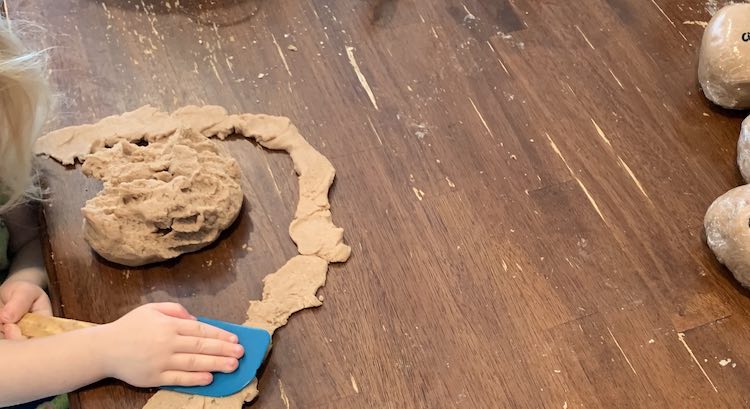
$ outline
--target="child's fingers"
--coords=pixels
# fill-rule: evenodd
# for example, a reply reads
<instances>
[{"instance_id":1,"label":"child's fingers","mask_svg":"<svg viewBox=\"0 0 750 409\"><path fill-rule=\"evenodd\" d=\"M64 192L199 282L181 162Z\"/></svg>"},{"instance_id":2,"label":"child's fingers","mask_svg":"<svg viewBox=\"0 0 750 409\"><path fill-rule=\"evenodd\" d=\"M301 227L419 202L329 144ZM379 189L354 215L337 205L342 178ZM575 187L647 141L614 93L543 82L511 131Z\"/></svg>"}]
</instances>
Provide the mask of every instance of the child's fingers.
<instances>
[{"instance_id":1,"label":"child's fingers","mask_svg":"<svg viewBox=\"0 0 750 409\"><path fill-rule=\"evenodd\" d=\"M10 323L17 323L25 313L29 311L37 296L37 295L30 291L12 291L10 298L0 312L0 321L7 324Z\"/></svg>"},{"instance_id":2,"label":"child's fingers","mask_svg":"<svg viewBox=\"0 0 750 409\"><path fill-rule=\"evenodd\" d=\"M19 326L14 324L4 324L3 329L3 333L5 334L5 338L9 340L22 340L27 338L22 334Z\"/></svg>"},{"instance_id":3,"label":"child's fingers","mask_svg":"<svg viewBox=\"0 0 750 409\"><path fill-rule=\"evenodd\" d=\"M164 314L172 317L190 320L195 320L196 318L189 313L182 305L175 303L170 303L167 302L163 303L156 303L152 304L155 309L160 312Z\"/></svg>"},{"instance_id":4,"label":"child's fingers","mask_svg":"<svg viewBox=\"0 0 750 409\"><path fill-rule=\"evenodd\" d=\"M239 358L245 353L241 345L215 339L199 337L182 336L177 339L175 352L188 353Z\"/></svg>"},{"instance_id":5,"label":"child's fingers","mask_svg":"<svg viewBox=\"0 0 750 409\"><path fill-rule=\"evenodd\" d=\"M48 296L44 294L35 300L31 307L31 312L33 312L42 315L52 316L52 310L51 303Z\"/></svg>"},{"instance_id":6,"label":"child's fingers","mask_svg":"<svg viewBox=\"0 0 750 409\"><path fill-rule=\"evenodd\" d=\"M201 386L210 384L213 380L213 376L208 372L196 372L174 371L165 371L160 376L160 381L162 385L177 386Z\"/></svg>"},{"instance_id":7,"label":"child's fingers","mask_svg":"<svg viewBox=\"0 0 750 409\"><path fill-rule=\"evenodd\" d=\"M219 372L230 373L237 369L238 365L238 360L234 358L229 358L195 354L185 353L178 353L171 356L167 367L174 370L194 372Z\"/></svg>"},{"instance_id":8,"label":"child's fingers","mask_svg":"<svg viewBox=\"0 0 750 409\"><path fill-rule=\"evenodd\" d=\"M206 338L212 338L234 343L238 343L238 339L236 335L232 333L198 321L192 321L184 320L178 324L178 334L185 336L201 337Z\"/></svg>"}]
</instances>

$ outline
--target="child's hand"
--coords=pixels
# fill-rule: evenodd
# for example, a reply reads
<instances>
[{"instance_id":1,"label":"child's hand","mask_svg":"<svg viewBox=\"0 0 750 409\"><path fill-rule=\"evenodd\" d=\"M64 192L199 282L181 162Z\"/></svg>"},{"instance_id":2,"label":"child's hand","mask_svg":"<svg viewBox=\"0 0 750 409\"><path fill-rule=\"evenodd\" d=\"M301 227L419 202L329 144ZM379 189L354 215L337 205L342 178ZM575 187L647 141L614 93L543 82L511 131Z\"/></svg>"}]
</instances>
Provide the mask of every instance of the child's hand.
<instances>
[{"instance_id":1,"label":"child's hand","mask_svg":"<svg viewBox=\"0 0 750 409\"><path fill-rule=\"evenodd\" d=\"M22 339L23 337L16 323L28 312L32 312L44 315L52 315L51 304L49 298L43 289L35 284L26 281L9 279L0 286L0 324L2 324L2 332L7 339Z\"/></svg>"},{"instance_id":2,"label":"child's hand","mask_svg":"<svg viewBox=\"0 0 750 409\"><path fill-rule=\"evenodd\" d=\"M208 384L212 382L211 372L233 372L238 367L238 360L244 353L242 346L238 344L236 335L200 322L186 311L181 305L172 303L147 304L137 308L113 323L102 326L102 330L106 331L103 341L106 371L111 376L138 387L152 387L166 385L195 386Z\"/></svg>"}]
</instances>

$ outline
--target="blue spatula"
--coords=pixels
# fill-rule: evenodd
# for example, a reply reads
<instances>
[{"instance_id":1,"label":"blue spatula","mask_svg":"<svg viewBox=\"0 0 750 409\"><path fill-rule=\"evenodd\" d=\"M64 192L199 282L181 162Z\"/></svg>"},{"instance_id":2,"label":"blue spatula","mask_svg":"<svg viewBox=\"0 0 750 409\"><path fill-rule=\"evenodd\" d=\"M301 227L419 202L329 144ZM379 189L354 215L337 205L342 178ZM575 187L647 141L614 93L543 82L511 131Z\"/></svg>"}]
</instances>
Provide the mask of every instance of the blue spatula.
<instances>
[{"instance_id":1,"label":"blue spatula","mask_svg":"<svg viewBox=\"0 0 750 409\"><path fill-rule=\"evenodd\" d=\"M247 386L255 377L269 350L271 342L271 334L263 329L239 325L221 321L200 317L198 321L226 330L238 336L238 343L244 347L244 356L240 358L238 367L233 373L213 373L213 380L211 384L204 386L187 387L177 386L166 386L162 388L183 393L214 397L223 397L237 393ZM18 323L23 335L29 338L44 337L96 325L86 322L28 313Z\"/></svg>"},{"instance_id":2,"label":"blue spatula","mask_svg":"<svg viewBox=\"0 0 750 409\"><path fill-rule=\"evenodd\" d=\"M206 318L198 317L198 321L223 329L234 334L238 337L238 343L244 347L244 356L240 358L238 367L233 373L213 373L213 380L211 384L204 386L185 387L181 386L166 386L162 388L178 392L213 397L222 397L234 394L246 387L256 376L258 370L265 359L271 343L271 335L265 330L253 327L249 327Z\"/></svg>"}]
</instances>

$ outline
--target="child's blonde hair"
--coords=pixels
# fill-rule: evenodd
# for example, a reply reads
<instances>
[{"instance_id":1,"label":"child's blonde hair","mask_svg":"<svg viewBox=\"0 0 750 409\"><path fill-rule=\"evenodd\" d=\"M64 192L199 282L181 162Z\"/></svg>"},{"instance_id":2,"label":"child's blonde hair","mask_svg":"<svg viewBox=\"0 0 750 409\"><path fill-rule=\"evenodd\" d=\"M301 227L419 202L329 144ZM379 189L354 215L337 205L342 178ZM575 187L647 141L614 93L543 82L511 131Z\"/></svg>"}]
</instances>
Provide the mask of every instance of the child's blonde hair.
<instances>
[{"instance_id":1,"label":"child's blonde hair","mask_svg":"<svg viewBox=\"0 0 750 409\"><path fill-rule=\"evenodd\" d=\"M0 215L23 200L32 185L32 145L39 134L48 114L50 101L50 90L46 79L45 54L27 49L16 34L11 29L7 20L0 18L0 199L5 199L5 203L0 202Z\"/></svg>"}]
</instances>

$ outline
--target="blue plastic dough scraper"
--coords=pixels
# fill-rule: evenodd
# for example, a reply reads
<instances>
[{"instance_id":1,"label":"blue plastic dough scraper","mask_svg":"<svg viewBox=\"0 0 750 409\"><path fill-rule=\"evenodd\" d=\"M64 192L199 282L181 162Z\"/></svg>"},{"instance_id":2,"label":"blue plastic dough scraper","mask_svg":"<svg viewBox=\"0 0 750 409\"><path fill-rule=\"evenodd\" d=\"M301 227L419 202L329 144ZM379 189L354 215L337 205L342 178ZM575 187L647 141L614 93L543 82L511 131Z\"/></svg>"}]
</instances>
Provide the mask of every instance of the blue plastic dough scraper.
<instances>
[{"instance_id":1,"label":"blue plastic dough scraper","mask_svg":"<svg viewBox=\"0 0 750 409\"><path fill-rule=\"evenodd\" d=\"M265 359L271 343L271 336L266 330L199 317L199 321L225 330L234 334L238 337L238 343L243 346L245 353L239 360L238 368L233 373L213 373L213 380L211 384L204 386L187 387L175 386L166 386L162 388L184 393L215 397L228 396L238 392L247 386L256 376L258 370Z\"/></svg>"},{"instance_id":2,"label":"blue plastic dough scraper","mask_svg":"<svg viewBox=\"0 0 750 409\"><path fill-rule=\"evenodd\" d=\"M257 376L257 372L266 357L271 345L271 334L263 329L234 324L206 318L198 317L199 321L225 330L234 334L238 337L238 343L244 347L244 356L240 358L238 367L233 373L213 373L213 380L211 384L204 386L187 387L175 386L164 386L163 389L184 393L212 397L222 397L234 394L242 390ZM18 323L23 335L30 338L49 336L97 325L92 323L28 313Z\"/></svg>"}]
</instances>

